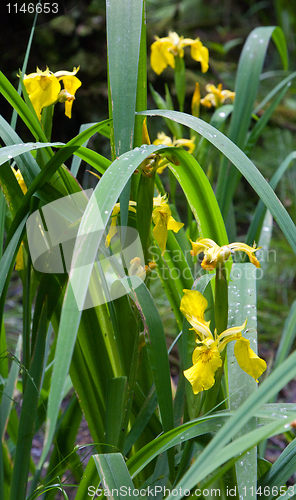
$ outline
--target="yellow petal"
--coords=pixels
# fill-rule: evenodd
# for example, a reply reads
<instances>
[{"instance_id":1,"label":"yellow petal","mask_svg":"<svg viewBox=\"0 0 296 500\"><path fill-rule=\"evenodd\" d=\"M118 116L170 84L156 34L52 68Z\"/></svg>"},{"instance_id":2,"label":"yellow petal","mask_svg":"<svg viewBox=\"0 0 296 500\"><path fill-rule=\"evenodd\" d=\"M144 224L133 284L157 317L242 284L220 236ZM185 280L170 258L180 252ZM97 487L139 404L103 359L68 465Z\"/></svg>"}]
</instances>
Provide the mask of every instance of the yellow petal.
<instances>
[{"instance_id":1,"label":"yellow petal","mask_svg":"<svg viewBox=\"0 0 296 500\"><path fill-rule=\"evenodd\" d=\"M20 171L21 170L17 170L17 172L13 167L12 170L18 182L19 186L20 186L23 193L26 194L27 191L27 187L25 183L22 175Z\"/></svg>"},{"instance_id":2,"label":"yellow petal","mask_svg":"<svg viewBox=\"0 0 296 500\"><path fill-rule=\"evenodd\" d=\"M173 69L175 66L175 62L173 53L168 50L174 47L171 41L163 41L159 39L152 44L151 49L151 54L150 58L151 66L152 70L159 75L164 71L169 64Z\"/></svg>"},{"instance_id":3,"label":"yellow petal","mask_svg":"<svg viewBox=\"0 0 296 500\"><path fill-rule=\"evenodd\" d=\"M234 251L242 251L248 255L250 262L258 268L260 268L261 267L259 262L255 256L254 253L259 249L263 247L251 247L243 243L237 242L233 243L232 242L229 246L230 249Z\"/></svg>"},{"instance_id":4,"label":"yellow petal","mask_svg":"<svg viewBox=\"0 0 296 500\"><path fill-rule=\"evenodd\" d=\"M192 139L178 139L174 141L174 146L181 147L179 146L186 147L187 147L190 154L192 154L195 148L194 139L194 138Z\"/></svg>"},{"instance_id":5,"label":"yellow petal","mask_svg":"<svg viewBox=\"0 0 296 500\"><path fill-rule=\"evenodd\" d=\"M208 63L209 59L209 52L207 48L203 46L201 41L197 38L191 46L191 57L195 60L201 63L202 72L204 73L208 71L209 65Z\"/></svg>"},{"instance_id":6,"label":"yellow petal","mask_svg":"<svg viewBox=\"0 0 296 500\"><path fill-rule=\"evenodd\" d=\"M145 117L143 122L142 129L142 144L150 145L151 143L148 131L147 124L147 117Z\"/></svg>"},{"instance_id":7,"label":"yellow petal","mask_svg":"<svg viewBox=\"0 0 296 500\"><path fill-rule=\"evenodd\" d=\"M64 89L72 96L72 99L69 99L65 101L65 113L67 117L71 118L71 113L74 97L77 90L81 85L81 81L75 76L74 77L73 73L67 72L59 72L55 74L65 73L64 74L64 75L58 77L59 82L61 79L64 85Z\"/></svg>"},{"instance_id":8,"label":"yellow petal","mask_svg":"<svg viewBox=\"0 0 296 500\"><path fill-rule=\"evenodd\" d=\"M193 355L193 366L183 372L187 380L191 383L193 389L194 395L204 390L208 390L214 385L215 381L214 375L217 369L222 366L222 361L219 352L216 348L209 348L205 346L195 348Z\"/></svg>"},{"instance_id":9,"label":"yellow petal","mask_svg":"<svg viewBox=\"0 0 296 500\"><path fill-rule=\"evenodd\" d=\"M52 104L57 101L58 95L61 89L60 83L56 77L48 69L43 72L37 69L37 73L34 73L24 76L24 84L28 93L30 99L37 115L39 120L41 120L41 112L43 108Z\"/></svg>"},{"instance_id":10,"label":"yellow petal","mask_svg":"<svg viewBox=\"0 0 296 500\"><path fill-rule=\"evenodd\" d=\"M196 290L189 290L183 289L184 295L181 300L180 309L182 313L186 317L187 321L191 324L196 331L200 333L202 338L208 337L212 338L212 334L209 328L210 322L205 321L204 313L208 305L208 302L202 294Z\"/></svg>"},{"instance_id":11,"label":"yellow petal","mask_svg":"<svg viewBox=\"0 0 296 500\"><path fill-rule=\"evenodd\" d=\"M22 242L21 245L18 251L16 258L15 266L15 270L20 271L24 269L24 246Z\"/></svg>"},{"instance_id":12,"label":"yellow petal","mask_svg":"<svg viewBox=\"0 0 296 500\"><path fill-rule=\"evenodd\" d=\"M170 147L171 146L173 146L173 143L170 137L165 134L164 132L161 132L157 134L157 139L152 143L155 145L161 145L163 144Z\"/></svg>"},{"instance_id":13,"label":"yellow petal","mask_svg":"<svg viewBox=\"0 0 296 500\"><path fill-rule=\"evenodd\" d=\"M153 234L155 239L159 246L162 251L162 255L163 254L166 248L167 236L167 224L160 218L159 218L153 230Z\"/></svg>"},{"instance_id":14,"label":"yellow petal","mask_svg":"<svg viewBox=\"0 0 296 500\"><path fill-rule=\"evenodd\" d=\"M177 222L171 215L168 221L168 225L167 226L168 230L173 230L176 234L184 225L184 223Z\"/></svg>"},{"instance_id":15,"label":"yellow petal","mask_svg":"<svg viewBox=\"0 0 296 500\"><path fill-rule=\"evenodd\" d=\"M254 351L250 347L250 341L242 336L236 343L234 347L234 353L240 368L254 378L258 383L258 379L265 370L267 366L265 361L256 355Z\"/></svg>"},{"instance_id":16,"label":"yellow petal","mask_svg":"<svg viewBox=\"0 0 296 500\"><path fill-rule=\"evenodd\" d=\"M237 340L241 338L242 337L241 333L245 328L247 323L247 319L241 326L235 327L230 328L221 333L218 337L219 347L219 352L221 352L230 341Z\"/></svg>"}]
</instances>

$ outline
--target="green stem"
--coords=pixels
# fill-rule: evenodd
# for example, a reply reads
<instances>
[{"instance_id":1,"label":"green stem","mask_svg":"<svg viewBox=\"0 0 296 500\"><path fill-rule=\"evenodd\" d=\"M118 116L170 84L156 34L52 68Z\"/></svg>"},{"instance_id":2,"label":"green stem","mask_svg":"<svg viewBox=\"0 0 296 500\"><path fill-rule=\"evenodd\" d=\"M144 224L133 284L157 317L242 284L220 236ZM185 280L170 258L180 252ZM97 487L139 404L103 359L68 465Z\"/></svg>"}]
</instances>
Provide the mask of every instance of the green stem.
<instances>
[{"instance_id":1,"label":"green stem","mask_svg":"<svg viewBox=\"0 0 296 500\"><path fill-rule=\"evenodd\" d=\"M216 334L218 335L227 329L228 315L228 285L226 275L226 270L223 263L217 265L215 281L215 324ZM218 393L223 373L223 368L226 352L225 350L221 353L222 365L216 372L215 377L215 384L211 389L207 391L204 407L204 413L210 412L215 406Z\"/></svg>"},{"instance_id":2,"label":"green stem","mask_svg":"<svg viewBox=\"0 0 296 500\"><path fill-rule=\"evenodd\" d=\"M184 58L179 57L181 56L176 56L175 61L175 84L179 107L180 112L183 112L184 108L185 95L186 91L185 70Z\"/></svg>"}]
</instances>

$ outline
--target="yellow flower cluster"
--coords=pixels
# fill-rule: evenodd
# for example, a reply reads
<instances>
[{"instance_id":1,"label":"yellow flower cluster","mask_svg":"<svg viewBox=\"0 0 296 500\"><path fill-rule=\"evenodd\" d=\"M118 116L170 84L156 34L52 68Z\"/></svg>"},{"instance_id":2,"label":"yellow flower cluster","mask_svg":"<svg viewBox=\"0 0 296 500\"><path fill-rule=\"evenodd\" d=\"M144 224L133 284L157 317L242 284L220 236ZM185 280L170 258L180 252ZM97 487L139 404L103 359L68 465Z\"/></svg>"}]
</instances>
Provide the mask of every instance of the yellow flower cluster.
<instances>
[{"instance_id":1,"label":"yellow flower cluster","mask_svg":"<svg viewBox=\"0 0 296 500\"><path fill-rule=\"evenodd\" d=\"M157 197L153 198L153 208L152 219L154 224L153 235L163 254L165 250L168 234L168 230L173 230L176 234L185 224L177 222L172 216L170 208L167 202L167 196L158 195ZM112 238L117 232L116 222L120 212L120 204L116 203L112 212L110 229L105 241L105 246L109 247ZM136 212L136 202L132 201L129 201L129 210L135 212Z\"/></svg>"},{"instance_id":2,"label":"yellow flower cluster","mask_svg":"<svg viewBox=\"0 0 296 500\"><path fill-rule=\"evenodd\" d=\"M250 375L257 381L266 368L266 362L257 356L255 352L250 348L250 341L242 336L242 331L246 326L247 320L240 326L227 329L218 336L215 330L213 335L209 327L210 322L206 322L204 314L208 305L207 301L200 292L193 290L183 290L185 294L182 299L180 309L188 321L192 326L196 333L196 340L197 346L194 350L192 358L193 366L184 371L184 375L192 386L194 394L210 389L215 384L215 373L222 364L221 353L229 342L235 341L234 352L237 361L241 369Z\"/></svg>"},{"instance_id":3,"label":"yellow flower cluster","mask_svg":"<svg viewBox=\"0 0 296 500\"><path fill-rule=\"evenodd\" d=\"M51 105L57 102L65 102L65 114L71 119L71 114L72 106L76 91L81 85L81 81L75 76L79 69L80 68L74 68L72 72L66 71L59 71L53 74L47 66L46 71L42 71L37 67L36 72L28 75L24 75L23 81L32 104L39 120L41 120L41 113L43 108ZM65 89L61 89L60 81L62 81Z\"/></svg>"},{"instance_id":4,"label":"yellow flower cluster","mask_svg":"<svg viewBox=\"0 0 296 500\"><path fill-rule=\"evenodd\" d=\"M202 73L207 72L208 68L209 53L207 48L203 46L203 45L199 38L194 39L179 37L177 33L170 31L168 37L161 38L157 37L155 42L151 45L151 56L150 60L153 71L159 75L169 66L175 69L175 57L184 57L184 47L189 46L191 47L191 57L195 60L201 63Z\"/></svg>"}]
</instances>

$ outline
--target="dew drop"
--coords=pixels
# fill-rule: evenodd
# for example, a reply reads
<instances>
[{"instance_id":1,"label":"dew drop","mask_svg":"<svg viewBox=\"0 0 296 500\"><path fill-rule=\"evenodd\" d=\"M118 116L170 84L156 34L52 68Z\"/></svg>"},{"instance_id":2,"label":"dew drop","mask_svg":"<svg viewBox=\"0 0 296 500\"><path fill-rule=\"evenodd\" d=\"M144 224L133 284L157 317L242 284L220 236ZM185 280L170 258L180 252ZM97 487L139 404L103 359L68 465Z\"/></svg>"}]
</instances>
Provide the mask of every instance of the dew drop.
<instances>
[{"instance_id":1,"label":"dew drop","mask_svg":"<svg viewBox=\"0 0 296 500\"><path fill-rule=\"evenodd\" d=\"M13 158L12 155L8 155L8 159L12 159Z\"/></svg>"}]
</instances>

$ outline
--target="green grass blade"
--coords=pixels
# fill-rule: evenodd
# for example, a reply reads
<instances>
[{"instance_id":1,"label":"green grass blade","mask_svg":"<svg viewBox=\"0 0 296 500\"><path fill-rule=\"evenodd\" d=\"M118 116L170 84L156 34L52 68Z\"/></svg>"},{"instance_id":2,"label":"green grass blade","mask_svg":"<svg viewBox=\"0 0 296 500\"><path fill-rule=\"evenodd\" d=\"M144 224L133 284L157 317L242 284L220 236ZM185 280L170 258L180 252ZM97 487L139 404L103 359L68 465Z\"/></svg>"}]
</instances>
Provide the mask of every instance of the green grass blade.
<instances>
[{"instance_id":1,"label":"green grass blade","mask_svg":"<svg viewBox=\"0 0 296 500\"><path fill-rule=\"evenodd\" d=\"M34 150L51 146L55 147L59 147L64 146L64 143L56 142L58 143L40 143L36 142L38 143L34 143L16 144L11 146L7 146L0 149L0 165L2 165L11 159L24 153Z\"/></svg>"},{"instance_id":2,"label":"green grass blade","mask_svg":"<svg viewBox=\"0 0 296 500\"><path fill-rule=\"evenodd\" d=\"M244 150L246 155L248 155L258 140L260 136L268 122L273 113L284 96L288 90L291 84L287 84L281 91L274 101L264 113L263 115L256 123L253 127L250 134L246 145Z\"/></svg>"},{"instance_id":3,"label":"green grass blade","mask_svg":"<svg viewBox=\"0 0 296 500\"><path fill-rule=\"evenodd\" d=\"M256 295L256 268L250 263L244 264L233 264L231 274L231 282L229 286L229 293L228 328L240 325L247 319L247 329L243 334L244 338L249 339L251 348L257 355L257 318ZM252 378L240 368L234 355L234 342L227 344L227 366L229 398L230 409L235 410L241 406L246 400L257 388L256 381ZM257 450L255 446L248 454L235 463L238 491L241 498L248 498L248 493L245 489L246 484L250 487L256 488L257 476ZM238 435L238 437L251 431L256 428L256 419L252 418L249 422L245 424L244 429Z\"/></svg>"},{"instance_id":4,"label":"green grass blade","mask_svg":"<svg viewBox=\"0 0 296 500\"><path fill-rule=\"evenodd\" d=\"M209 432L214 432L219 430L222 424L229 420L231 413L229 412L223 412L223 414L216 414L205 416L198 418L193 421L185 423L174 429L158 437L149 443L129 459L127 463L132 479L149 463L156 457L165 451L177 445L195 437L205 434Z\"/></svg>"},{"instance_id":5,"label":"green grass blade","mask_svg":"<svg viewBox=\"0 0 296 500\"><path fill-rule=\"evenodd\" d=\"M266 212L266 208L262 200L259 200L255 211L254 216L249 228L246 238L246 244L252 246L254 241L259 241L259 237L263 222L264 217ZM270 187L275 190L280 180L290 165L292 161L296 159L296 152L294 151L288 155L278 168L273 176L270 181Z\"/></svg>"},{"instance_id":6,"label":"green grass blade","mask_svg":"<svg viewBox=\"0 0 296 500\"><path fill-rule=\"evenodd\" d=\"M271 213L279 225L295 253L296 253L296 228L287 212L271 188L255 166L237 146L223 134L205 122L195 117L174 111L165 111L153 110L142 113L151 116L165 116L185 125L191 128L205 137L227 157L236 167L247 180L259 196Z\"/></svg>"},{"instance_id":7,"label":"green grass blade","mask_svg":"<svg viewBox=\"0 0 296 500\"><path fill-rule=\"evenodd\" d=\"M0 295L2 295L6 283L9 278L13 268L17 252L22 240L25 231L26 217L18 227L10 241L1 259L0 264Z\"/></svg>"},{"instance_id":8,"label":"green grass blade","mask_svg":"<svg viewBox=\"0 0 296 500\"><path fill-rule=\"evenodd\" d=\"M285 485L288 479L294 474L296 465L296 443L295 438L282 452L277 460L265 474L261 476L258 482L258 486L263 488L268 485L270 489L270 494L263 495L269 500L279 495L276 494L272 494L272 487L277 487L279 492L281 486Z\"/></svg>"},{"instance_id":9,"label":"green grass blade","mask_svg":"<svg viewBox=\"0 0 296 500\"><path fill-rule=\"evenodd\" d=\"M77 175L81 162L82 158L76 157L76 154L72 159L70 170L74 177L77 177ZM79 134L94 125L94 123L88 124L90 123L86 124L82 124L79 129ZM82 147L87 147L88 141L90 139L88 139L83 143Z\"/></svg>"},{"instance_id":10,"label":"green grass blade","mask_svg":"<svg viewBox=\"0 0 296 500\"><path fill-rule=\"evenodd\" d=\"M235 88L235 101L231 121L229 133L229 137L240 149L244 149L248 129L250 125L252 113L259 86L259 80L267 50L271 37L276 42L285 67L288 59L285 55L285 42L282 37L282 29L275 27L260 27L254 29L248 37L244 45L240 58L237 73ZM224 217L228 212L229 204L233 197L233 194L240 176L231 166L229 171L227 171L228 163L224 157L221 165L219 175L217 189L217 197Z\"/></svg>"},{"instance_id":11,"label":"green grass blade","mask_svg":"<svg viewBox=\"0 0 296 500\"><path fill-rule=\"evenodd\" d=\"M109 78L112 106L112 114L114 131L115 151L117 156L133 148L136 101L137 90L138 68L143 12L143 0L109 0L106 5L107 29L109 73ZM130 196L130 181L121 194L121 219L123 227L127 225L128 213L128 204Z\"/></svg>"},{"instance_id":12,"label":"green grass blade","mask_svg":"<svg viewBox=\"0 0 296 500\"><path fill-rule=\"evenodd\" d=\"M274 369L282 363L290 353L296 334L296 301L294 301L290 309L289 314L285 322L283 331L278 348L274 364Z\"/></svg>"},{"instance_id":13,"label":"green grass blade","mask_svg":"<svg viewBox=\"0 0 296 500\"><path fill-rule=\"evenodd\" d=\"M13 362L9 374L6 385L3 391L1 400L0 409L0 433L1 441L3 440L6 427L12 405L13 401L13 394L20 369L20 365L14 361ZM19 337L14 355L17 360L20 360L21 342L21 337Z\"/></svg>"},{"instance_id":14,"label":"green grass blade","mask_svg":"<svg viewBox=\"0 0 296 500\"><path fill-rule=\"evenodd\" d=\"M108 380L107 385L106 414L105 430L106 436L106 450L109 454L118 449L119 445L120 436L123 431L122 427L124 412L125 396L127 380L127 377L117 377Z\"/></svg>"},{"instance_id":15,"label":"green grass blade","mask_svg":"<svg viewBox=\"0 0 296 500\"><path fill-rule=\"evenodd\" d=\"M109 0L107 3L107 29L109 73L111 91L113 123L115 139L116 155L118 156L127 151L132 149L133 145L133 136L134 126L138 70L139 50L141 34L142 20L142 12L143 2L138 0Z\"/></svg>"},{"instance_id":16,"label":"green grass blade","mask_svg":"<svg viewBox=\"0 0 296 500\"><path fill-rule=\"evenodd\" d=\"M282 88L293 80L296 76L296 72L293 72L273 88L267 95L256 107L253 111L253 114L257 114L259 110L260 110L278 93Z\"/></svg>"},{"instance_id":17,"label":"green grass blade","mask_svg":"<svg viewBox=\"0 0 296 500\"><path fill-rule=\"evenodd\" d=\"M32 155L33 154L25 153L20 156L21 157L16 157L15 160L22 174L25 181L26 185L30 185L31 181L39 174L40 168L36 161ZM12 128L4 118L0 115L0 135L6 146L9 146L18 144L22 144L23 142L16 132Z\"/></svg>"},{"instance_id":18,"label":"green grass blade","mask_svg":"<svg viewBox=\"0 0 296 500\"><path fill-rule=\"evenodd\" d=\"M91 458L88 462L80 482L78 488L75 498L75 500L84 500L89 496L89 500L93 500L93 498L96 498L95 493L100 482L100 478L97 470L95 461Z\"/></svg>"},{"instance_id":19,"label":"green grass blade","mask_svg":"<svg viewBox=\"0 0 296 500\"><path fill-rule=\"evenodd\" d=\"M75 159L83 160L90 165L96 169L99 173L103 174L111 164L111 161L106 158L98 153L87 148L81 145L74 153ZM73 176L77 172L77 168L79 168L79 163L74 162L74 166L75 168L72 172Z\"/></svg>"},{"instance_id":20,"label":"green grass blade","mask_svg":"<svg viewBox=\"0 0 296 500\"><path fill-rule=\"evenodd\" d=\"M10 495L10 500L17 498L20 500L24 500L26 496L26 492L30 462L30 455L32 442L34 434L38 404L40 385L43 368L43 360L47 329L47 306L45 302L44 308L40 317L39 328L36 344L25 388L19 426L17 443L13 471Z\"/></svg>"},{"instance_id":21,"label":"green grass blade","mask_svg":"<svg viewBox=\"0 0 296 500\"><path fill-rule=\"evenodd\" d=\"M145 0L143 0L142 19L141 35L140 44L139 54L138 71L137 86L136 101L136 111L141 111L147 109L147 58L146 35L146 23ZM135 117L134 138L134 147L141 146L142 142L142 131L143 119L140 115Z\"/></svg>"},{"instance_id":22,"label":"green grass blade","mask_svg":"<svg viewBox=\"0 0 296 500\"><path fill-rule=\"evenodd\" d=\"M125 440L123 451L123 454L126 456L134 444L140 436L144 430L149 421L157 406L157 397L154 386L149 393L145 402L142 406L130 431Z\"/></svg>"},{"instance_id":23,"label":"green grass blade","mask_svg":"<svg viewBox=\"0 0 296 500\"><path fill-rule=\"evenodd\" d=\"M219 245L223 245L228 243L227 235L224 224L217 201L211 186L204 172L192 155L180 148L174 148L173 155L177 160L174 164L170 164L170 169L174 174L181 186L183 190L198 225L200 236L211 238ZM173 117L178 112L168 112L169 117L173 113Z\"/></svg>"},{"instance_id":24,"label":"green grass blade","mask_svg":"<svg viewBox=\"0 0 296 500\"><path fill-rule=\"evenodd\" d=\"M127 496L132 497L134 490L134 486L124 459L122 455L118 453L113 454L97 455L93 455L102 484L102 489L112 492L112 498L122 499Z\"/></svg>"},{"instance_id":25,"label":"green grass blade","mask_svg":"<svg viewBox=\"0 0 296 500\"><path fill-rule=\"evenodd\" d=\"M149 360L152 372L164 431L166 432L174 427L173 410L169 363L165 338L162 322L160 316L153 299L145 285L138 277L133 276L122 280L121 281L128 292L132 288L130 295L139 310L144 326L144 331Z\"/></svg>"}]
</instances>

